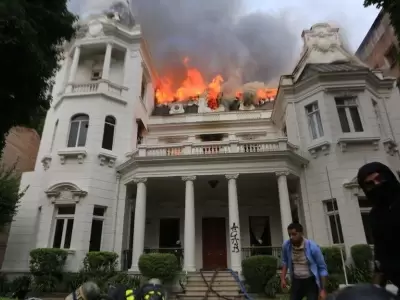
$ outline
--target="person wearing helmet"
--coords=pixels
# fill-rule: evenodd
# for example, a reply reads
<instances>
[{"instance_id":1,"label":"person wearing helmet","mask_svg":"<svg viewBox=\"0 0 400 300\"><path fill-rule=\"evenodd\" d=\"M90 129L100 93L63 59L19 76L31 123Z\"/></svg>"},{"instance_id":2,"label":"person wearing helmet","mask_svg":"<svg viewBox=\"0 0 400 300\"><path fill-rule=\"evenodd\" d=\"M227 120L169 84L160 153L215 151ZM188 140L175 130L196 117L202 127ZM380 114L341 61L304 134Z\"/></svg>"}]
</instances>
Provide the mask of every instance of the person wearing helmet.
<instances>
[{"instance_id":1,"label":"person wearing helmet","mask_svg":"<svg viewBox=\"0 0 400 300\"><path fill-rule=\"evenodd\" d=\"M325 300L396 300L396 295L380 287L370 284L360 284L358 285L350 286L329 295Z\"/></svg>"},{"instance_id":2,"label":"person wearing helmet","mask_svg":"<svg viewBox=\"0 0 400 300\"><path fill-rule=\"evenodd\" d=\"M372 208L369 215L374 243L374 254L375 266L373 283L382 285L383 279L390 280L396 287L400 287L400 258L398 246L400 227L400 183L392 171L384 164L377 162L373 162L365 165L359 169L357 177L359 185L364 192L366 197L372 202Z\"/></svg>"}]
</instances>

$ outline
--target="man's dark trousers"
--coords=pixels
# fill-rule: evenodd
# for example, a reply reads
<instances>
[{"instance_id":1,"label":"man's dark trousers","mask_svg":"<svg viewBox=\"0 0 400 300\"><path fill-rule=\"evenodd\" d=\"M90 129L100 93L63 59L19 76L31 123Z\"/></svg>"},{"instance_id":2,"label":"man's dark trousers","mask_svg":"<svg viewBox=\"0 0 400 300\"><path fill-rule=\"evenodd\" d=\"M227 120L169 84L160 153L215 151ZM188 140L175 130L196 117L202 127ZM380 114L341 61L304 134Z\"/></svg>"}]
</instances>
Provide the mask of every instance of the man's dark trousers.
<instances>
[{"instance_id":1,"label":"man's dark trousers","mask_svg":"<svg viewBox=\"0 0 400 300\"><path fill-rule=\"evenodd\" d=\"M304 279L296 278L292 278L291 287L291 291L290 300L302 300L305 296L307 300L318 300L319 296L319 289L314 276Z\"/></svg>"}]
</instances>

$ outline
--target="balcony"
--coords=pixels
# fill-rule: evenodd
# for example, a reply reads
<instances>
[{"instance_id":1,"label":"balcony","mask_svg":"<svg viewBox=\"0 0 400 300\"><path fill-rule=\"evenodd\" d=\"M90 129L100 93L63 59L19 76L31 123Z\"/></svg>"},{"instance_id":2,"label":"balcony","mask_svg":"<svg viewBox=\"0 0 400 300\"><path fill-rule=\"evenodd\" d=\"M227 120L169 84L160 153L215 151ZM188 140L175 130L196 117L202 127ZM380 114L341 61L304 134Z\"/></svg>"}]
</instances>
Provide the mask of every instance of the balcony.
<instances>
[{"instance_id":1,"label":"balcony","mask_svg":"<svg viewBox=\"0 0 400 300\"><path fill-rule=\"evenodd\" d=\"M63 99L68 98L87 96L99 95L103 95L115 101L125 104L127 103L126 101L128 88L119 85L106 80L100 79L102 80L88 82L84 83L73 83L68 85L60 94L60 99L57 104L58 105Z\"/></svg>"},{"instance_id":2,"label":"balcony","mask_svg":"<svg viewBox=\"0 0 400 300\"><path fill-rule=\"evenodd\" d=\"M229 154L234 154L268 153L284 151L291 151L302 156L297 147L288 142L286 138L282 138L280 139L252 141L225 141L219 142L197 143L175 144L151 145L139 145L137 153L133 155L137 157L169 157L194 156L205 156Z\"/></svg>"}]
</instances>

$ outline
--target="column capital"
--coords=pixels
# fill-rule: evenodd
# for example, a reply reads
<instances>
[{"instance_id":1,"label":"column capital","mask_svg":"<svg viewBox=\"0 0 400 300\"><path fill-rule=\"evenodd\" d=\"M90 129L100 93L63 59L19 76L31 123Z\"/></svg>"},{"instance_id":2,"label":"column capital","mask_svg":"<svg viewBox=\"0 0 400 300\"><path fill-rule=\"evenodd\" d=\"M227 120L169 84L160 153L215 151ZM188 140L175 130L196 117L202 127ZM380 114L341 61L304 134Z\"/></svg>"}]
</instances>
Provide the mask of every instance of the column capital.
<instances>
[{"instance_id":1,"label":"column capital","mask_svg":"<svg viewBox=\"0 0 400 300\"><path fill-rule=\"evenodd\" d=\"M226 179L230 180L231 179L237 179L239 175L240 174L229 174L225 175Z\"/></svg>"},{"instance_id":2,"label":"column capital","mask_svg":"<svg viewBox=\"0 0 400 300\"><path fill-rule=\"evenodd\" d=\"M183 176L182 179L184 181L192 181L196 180L196 176Z\"/></svg>"},{"instance_id":3,"label":"column capital","mask_svg":"<svg viewBox=\"0 0 400 300\"><path fill-rule=\"evenodd\" d=\"M133 178L133 182L137 184L140 183L146 183L147 182L147 178Z\"/></svg>"},{"instance_id":4,"label":"column capital","mask_svg":"<svg viewBox=\"0 0 400 300\"><path fill-rule=\"evenodd\" d=\"M289 175L291 173L288 171L276 171L275 174L277 177L285 176L285 177Z\"/></svg>"}]
</instances>

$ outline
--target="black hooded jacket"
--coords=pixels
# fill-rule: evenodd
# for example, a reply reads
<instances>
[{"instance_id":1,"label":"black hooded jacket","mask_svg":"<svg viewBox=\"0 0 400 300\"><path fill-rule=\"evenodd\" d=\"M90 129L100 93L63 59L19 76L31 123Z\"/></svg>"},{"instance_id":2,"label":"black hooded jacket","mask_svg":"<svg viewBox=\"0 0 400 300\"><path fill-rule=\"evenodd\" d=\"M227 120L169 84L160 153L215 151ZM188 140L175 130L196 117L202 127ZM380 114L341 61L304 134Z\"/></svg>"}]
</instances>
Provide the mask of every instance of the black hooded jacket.
<instances>
[{"instance_id":1,"label":"black hooded jacket","mask_svg":"<svg viewBox=\"0 0 400 300\"><path fill-rule=\"evenodd\" d=\"M375 261L379 261L378 268L385 273L400 273L400 258L398 245L400 230L400 183L390 169L384 164L377 162L373 162L367 164L360 168L357 177L359 185L363 190L366 196L373 204L370 214L370 223L373 235L374 243ZM364 182L368 175L377 172L383 180L381 184L373 188L368 189Z\"/></svg>"}]
</instances>

